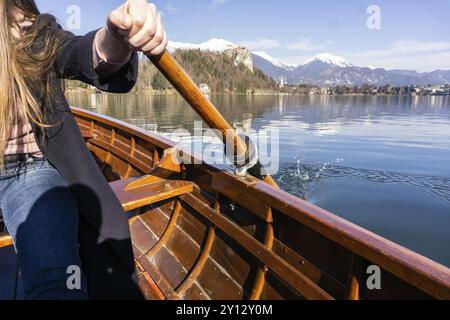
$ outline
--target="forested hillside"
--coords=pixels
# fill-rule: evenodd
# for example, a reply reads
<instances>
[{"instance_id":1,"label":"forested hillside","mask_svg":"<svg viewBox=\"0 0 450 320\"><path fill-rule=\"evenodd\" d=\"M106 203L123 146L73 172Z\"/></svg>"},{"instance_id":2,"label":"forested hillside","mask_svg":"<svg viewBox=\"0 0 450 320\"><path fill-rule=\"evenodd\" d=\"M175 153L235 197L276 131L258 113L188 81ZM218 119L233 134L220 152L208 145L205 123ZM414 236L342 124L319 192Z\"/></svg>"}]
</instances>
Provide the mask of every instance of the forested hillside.
<instances>
[{"instance_id":1,"label":"forested hillside","mask_svg":"<svg viewBox=\"0 0 450 320\"><path fill-rule=\"evenodd\" d=\"M235 58L232 54L194 50L176 50L173 54L175 58L183 67L193 79L198 84L204 83L208 85L212 93L246 93L265 90L269 91L276 90L278 87L276 82L256 68L253 72L242 63L237 63ZM154 90L160 91L173 88L146 57L141 59L138 80L137 84L133 90L139 92ZM75 82L67 82L66 87L72 89L78 87L87 87Z\"/></svg>"},{"instance_id":2,"label":"forested hillside","mask_svg":"<svg viewBox=\"0 0 450 320\"><path fill-rule=\"evenodd\" d=\"M224 53L207 52L198 50L176 50L174 54L175 59L180 63L197 84L204 83L210 87L211 92L218 93L229 92L244 93L255 90L271 90L277 88L277 83L257 69L252 72L242 63L236 63L234 57ZM171 88L170 84L163 77L152 64L144 59L141 63L141 70L136 90L142 90L150 87L156 90Z\"/></svg>"}]
</instances>

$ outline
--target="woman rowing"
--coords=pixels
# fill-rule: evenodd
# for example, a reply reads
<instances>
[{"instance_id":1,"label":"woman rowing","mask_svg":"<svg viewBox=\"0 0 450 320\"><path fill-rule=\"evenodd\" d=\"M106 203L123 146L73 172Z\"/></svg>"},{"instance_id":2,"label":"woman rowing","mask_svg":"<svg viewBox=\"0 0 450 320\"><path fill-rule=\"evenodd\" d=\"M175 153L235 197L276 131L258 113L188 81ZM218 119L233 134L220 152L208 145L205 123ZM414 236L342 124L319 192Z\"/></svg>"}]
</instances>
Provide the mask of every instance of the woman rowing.
<instances>
[{"instance_id":1,"label":"woman rowing","mask_svg":"<svg viewBox=\"0 0 450 320\"><path fill-rule=\"evenodd\" d=\"M0 112L0 208L18 256L27 299L138 299L142 297L137 285L129 230L126 215L86 146L65 98L60 79L75 79L109 92L126 93L135 85L138 68L138 50L150 56L162 54L167 45L167 37L157 8L145 0L129 0L110 14L104 27L83 36L76 36L62 29L53 16L40 13L34 0L5 0L0 2Z\"/></svg>"}]
</instances>

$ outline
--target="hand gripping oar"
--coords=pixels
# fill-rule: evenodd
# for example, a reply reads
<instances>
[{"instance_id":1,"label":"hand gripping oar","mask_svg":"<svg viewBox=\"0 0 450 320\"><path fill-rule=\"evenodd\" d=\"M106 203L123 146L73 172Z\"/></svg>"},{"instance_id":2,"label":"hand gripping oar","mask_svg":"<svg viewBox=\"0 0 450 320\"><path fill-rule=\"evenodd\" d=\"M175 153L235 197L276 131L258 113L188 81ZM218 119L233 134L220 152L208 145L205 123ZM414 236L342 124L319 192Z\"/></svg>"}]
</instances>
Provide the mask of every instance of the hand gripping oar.
<instances>
[{"instance_id":1,"label":"hand gripping oar","mask_svg":"<svg viewBox=\"0 0 450 320\"><path fill-rule=\"evenodd\" d=\"M198 87L182 67L177 62L167 50L159 56L148 57L158 69L174 87L179 93L198 114L202 119L210 128L219 130L224 138L232 136L234 142L235 154L242 155L246 153L247 149L246 143L238 136L230 125L217 109L202 93ZM262 164L259 161L253 168L249 169L249 173L273 186L278 188L278 186L270 175L264 176L261 175Z\"/></svg>"}]
</instances>

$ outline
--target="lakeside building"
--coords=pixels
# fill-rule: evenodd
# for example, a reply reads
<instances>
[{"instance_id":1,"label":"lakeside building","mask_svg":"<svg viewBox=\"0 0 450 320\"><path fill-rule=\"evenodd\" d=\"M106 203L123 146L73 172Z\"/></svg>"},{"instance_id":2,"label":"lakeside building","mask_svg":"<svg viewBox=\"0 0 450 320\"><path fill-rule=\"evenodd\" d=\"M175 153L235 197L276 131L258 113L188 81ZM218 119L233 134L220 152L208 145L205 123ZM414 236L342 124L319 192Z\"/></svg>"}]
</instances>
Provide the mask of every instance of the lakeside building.
<instances>
[{"instance_id":1,"label":"lakeside building","mask_svg":"<svg viewBox=\"0 0 450 320\"><path fill-rule=\"evenodd\" d=\"M204 83L201 83L199 86L200 91L204 94L206 95L210 95L211 94L211 90L208 84Z\"/></svg>"}]
</instances>

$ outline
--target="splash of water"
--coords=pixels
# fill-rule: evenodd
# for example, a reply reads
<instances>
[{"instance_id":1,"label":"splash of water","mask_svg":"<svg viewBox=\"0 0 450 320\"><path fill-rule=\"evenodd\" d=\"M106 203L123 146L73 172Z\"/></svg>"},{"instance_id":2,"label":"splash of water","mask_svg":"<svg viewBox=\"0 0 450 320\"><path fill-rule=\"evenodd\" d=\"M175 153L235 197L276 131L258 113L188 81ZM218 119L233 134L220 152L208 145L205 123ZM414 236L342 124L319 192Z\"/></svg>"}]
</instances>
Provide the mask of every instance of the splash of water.
<instances>
[{"instance_id":1,"label":"splash of water","mask_svg":"<svg viewBox=\"0 0 450 320\"><path fill-rule=\"evenodd\" d=\"M306 186L311 183L326 179L350 177L376 183L390 184L399 183L407 184L424 189L425 192L433 194L443 201L450 204L450 178L430 176L396 172L355 168L327 163L308 164L297 161L297 164L282 165L279 172L275 177L278 181L283 189L291 193L304 198L306 195Z\"/></svg>"}]
</instances>

